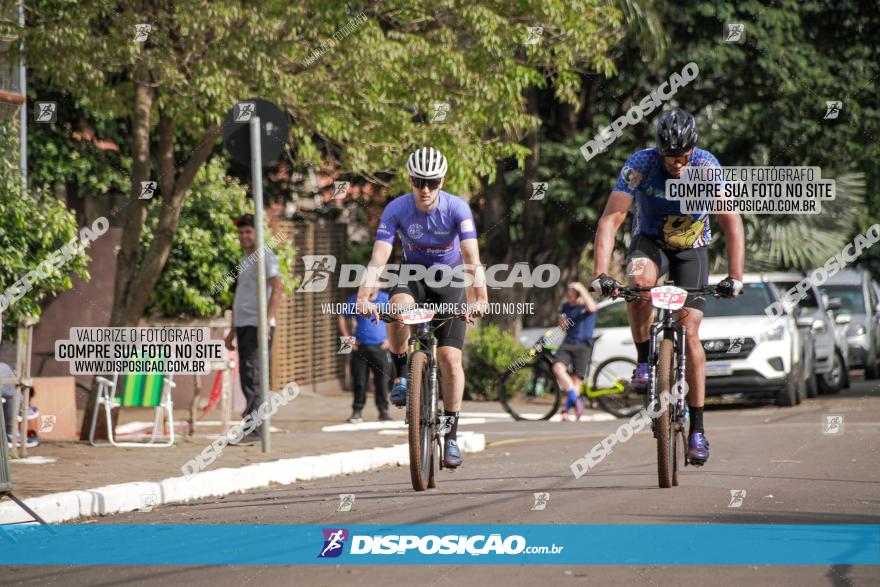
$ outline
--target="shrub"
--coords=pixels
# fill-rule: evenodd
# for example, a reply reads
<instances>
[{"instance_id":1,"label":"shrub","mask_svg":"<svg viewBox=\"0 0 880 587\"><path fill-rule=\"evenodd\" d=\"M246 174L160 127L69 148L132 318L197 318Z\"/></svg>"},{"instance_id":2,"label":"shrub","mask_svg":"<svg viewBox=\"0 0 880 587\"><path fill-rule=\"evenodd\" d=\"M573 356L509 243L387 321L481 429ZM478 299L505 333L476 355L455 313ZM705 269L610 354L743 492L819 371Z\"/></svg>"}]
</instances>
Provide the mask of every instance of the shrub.
<instances>
[{"instance_id":1,"label":"shrub","mask_svg":"<svg viewBox=\"0 0 880 587\"><path fill-rule=\"evenodd\" d=\"M484 396L491 400L498 400L498 381L511 365L527 356L527 349L520 344L513 335L494 324L481 323L469 332L466 347L466 391L469 391L471 400ZM519 370L511 383L515 385L523 384L528 375L528 370Z\"/></svg>"}]
</instances>

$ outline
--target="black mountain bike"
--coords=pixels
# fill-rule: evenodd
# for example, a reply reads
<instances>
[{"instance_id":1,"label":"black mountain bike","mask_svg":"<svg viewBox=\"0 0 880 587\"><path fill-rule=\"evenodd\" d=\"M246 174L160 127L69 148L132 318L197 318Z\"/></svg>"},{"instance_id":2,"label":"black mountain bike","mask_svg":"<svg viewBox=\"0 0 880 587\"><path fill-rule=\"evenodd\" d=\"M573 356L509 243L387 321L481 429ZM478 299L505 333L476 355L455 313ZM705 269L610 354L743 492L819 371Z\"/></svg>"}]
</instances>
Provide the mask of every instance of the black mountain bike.
<instances>
[{"instance_id":1,"label":"black mountain bike","mask_svg":"<svg viewBox=\"0 0 880 587\"><path fill-rule=\"evenodd\" d=\"M443 444L440 437L448 424L442 419L439 404L441 397L436 356L437 342L434 331L450 319L465 319L463 314L455 314L436 318L434 313L429 311L415 311L404 314L399 318L386 313L380 313L379 318L386 322L394 321L413 326L408 343L408 387L406 411L406 423L408 427L408 437L411 479L414 490L421 491L436 487L435 472L435 461L439 459L440 468L443 468Z\"/></svg>"},{"instance_id":2,"label":"black mountain bike","mask_svg":"<svg viewBox=\"0 0 880 587\"><path fill-rule=\"evenodd\" d=\"M618 296L629 302L642 298L641 293L649 292L652 305L659 310L656 320L650 327L649 365L650 373L645 405L652 422L652 431L657 441L658 481L661 489L679 485L678 472L680 467L687 466L687 427L688 413L685 401L686 328L675 321L673 313L683 307L688 293L702 295L717 295L717 286L707 286L700 288L681 288L668 284L663 286L645 287L620 287Z\"/></svg>"}]
</instances>

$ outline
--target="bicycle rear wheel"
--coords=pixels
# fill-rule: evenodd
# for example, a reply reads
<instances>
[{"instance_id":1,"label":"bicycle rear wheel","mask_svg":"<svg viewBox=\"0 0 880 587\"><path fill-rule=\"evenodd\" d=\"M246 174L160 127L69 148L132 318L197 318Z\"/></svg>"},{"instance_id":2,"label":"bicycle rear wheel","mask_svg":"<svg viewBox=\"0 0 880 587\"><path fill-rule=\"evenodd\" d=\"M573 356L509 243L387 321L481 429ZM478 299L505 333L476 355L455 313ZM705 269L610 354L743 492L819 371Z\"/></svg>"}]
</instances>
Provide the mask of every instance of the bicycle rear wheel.
<instances>
[{"instance_id":1,"label":"bicycle rear wheel","mask_svg":"<svg viewBox=\"0 0 880 587\"><path fill-rule=\"evenodd\" d=\"M656 430L658 469L658 481L661 488L672 488L672 462L671 445L672 436L675 432L671 419L672 410L668 405L656 419ZM658 403L662 405L660 400L664 395L670 400L671 383L672 379L673 343L672 339L664 339L660 345L659 360L657 366L657 379L656 386Z\"/></svg>"},{"instance_id":2,"label":"bicycle rear wheel","mask_svg":"<svg viewBox=\"0 0 880 587\"><path fill-rule=\"evenodd\" d=\"M548 364L543 360L506 372L499 381L499 400L503 408L516 420L548 420L558 411L561 401L562 393Z\"/></svg>"},{"instance_id":3,"label":"bicycle rear wheel","mask_svg":"<svg viewBox=\"0 0 880 587\"><path fill-rule=\"evenodd\" d=\"M629 418L641 409L644 405L645 394L632 389L630 385L632 373L636 366L636 362L628 358L622 357L612 357L603 362L596 368L592 382L592 392L600 394L597 398L599 405L606 411L619 418Z\"/></svg>"},{"instance_id":4,"label":"bicycle rear wheel","mask_svg":"<svg viewBox=\"0 0 880 587\"><path fill-rule=\"evenodd\" d=\"M410 384L407 401L407 419L409 423L408 433L411 479L414 490L419 491L424 491L431 485L434 462L434 424L431 420L431 400L430 377L428 366L428 355L424 352L416 352L410 358Z\"/></svg>"}]
</instances>

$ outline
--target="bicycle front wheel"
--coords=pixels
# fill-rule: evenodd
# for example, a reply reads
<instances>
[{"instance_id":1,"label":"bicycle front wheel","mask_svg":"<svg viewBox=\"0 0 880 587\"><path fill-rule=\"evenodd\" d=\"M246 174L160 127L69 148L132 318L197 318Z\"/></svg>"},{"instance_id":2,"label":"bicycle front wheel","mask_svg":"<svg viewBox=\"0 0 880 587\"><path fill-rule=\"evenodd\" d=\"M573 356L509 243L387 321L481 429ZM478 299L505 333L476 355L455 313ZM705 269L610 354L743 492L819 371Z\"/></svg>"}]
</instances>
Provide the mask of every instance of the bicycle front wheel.
<instances>
[{"instance_id":1,"label":"bicycle front wheel","mask_svg":"<svg viewBox=\"0 0 880 587\"><path fill-rule=\"evenodd\" d=\"M516 420L548 420L556 413L561 402L562 393L548 364L543 359L534 363L510 370L503 375L499 383L499 400L503 408Z\"/></svg>"},{"instance_id":2,"label":"bicycle front wheel","mask_svg":"<svg viewBox=\"0 0 880 587\"><path fill-rule=\"evenodd\" d=\"M598 403L606 411L619 418L629 418L643 407L645 394L633 389L630 384L633 371L636 367L636 362L628 358L622 357L612 357L600 364L595 371L592 382L592 395L597 396Z\"/></svg>"},{"instance_id":3,"label":"bicycle front wheel","mask_svg":"<svg viewBox=\"0 0 880 587\"><path fill-rule=\"evenodd\" d=\"M425 491L431 484L434 465L434 423L431 418L431 395L428 356L426 352L415 352L410 359L410 384L407 400L407 414L411 481L414 491Z\"/></svg>"},{"instance_id":4,"label":"bicycle front wheel","mask_svg":"<svg viewBox=\"0 0 880 587\"><path fill-rule=\"evenodd\" d=\"M675 432L671 419L672 410L669 405L656 419L656 430L658 469L658 481L661 488L672 488L672 456L671 452L672 436ZM672 377L673 341L665 338L660 344L659 359L657 366L657 376L656 386L658 402L661 406L660 400L665 394L667 398L671 398L670 394Z\"/></svg>"}]
</instances>

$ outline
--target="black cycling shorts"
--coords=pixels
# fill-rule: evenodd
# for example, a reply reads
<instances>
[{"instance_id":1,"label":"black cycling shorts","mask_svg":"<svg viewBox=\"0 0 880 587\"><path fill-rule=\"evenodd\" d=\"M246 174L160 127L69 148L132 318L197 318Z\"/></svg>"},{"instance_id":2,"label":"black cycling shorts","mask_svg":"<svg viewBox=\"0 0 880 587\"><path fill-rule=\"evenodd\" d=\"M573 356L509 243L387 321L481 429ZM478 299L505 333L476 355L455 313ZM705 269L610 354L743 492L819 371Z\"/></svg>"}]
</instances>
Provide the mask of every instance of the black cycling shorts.
<instances>
[{"instance_id":1,"label":"black cycling shorts","mask_svg":"<svg viewBox=\"0 0 880 587\"><path fill-rule=\"evenodd\" d=\"M462 287L455 287L451 284L443 287L428 287L423 280L413 280L405 283L399 283L389 291L389 299L400 293L406 293L412 296L416 304L459 304L463 306L466 302L466 290ZM465 321L458 319L449 319L433 332L438 341L438 347L454 347L463 350L467 325Z\"/></svg>"},{"instance_id":2,"label":"black cycling shorts","mask_svg":"<svg viewBox=\"0 0 880 587\"><path fill-rule=\"evenodd\" d=\"M709 268L707 246L680 250L672 249L662 249L651 239L643 235L637 235L633 240L627 259L627 266L633 258L648 258L657 265L660 277L669 272L667 283L684 288L697 288L706 286L708 282ZM685 306L702 311L705 305L705 297L689 294Z\"/></svg>"},{"instance_id":3,"label":"black cycling shorts","mask_svg":"<svg viewBox=\"0 0 880 587\"><path fill-rule=\"evenodd\" d=\"M592 352L592 346L585 343L581 344L563 343L559 348L554 358L554 362L560 362L566 365L570 373L578 377L582 380L586 378L589 368Z\"/></svg>"}]
</instances>

